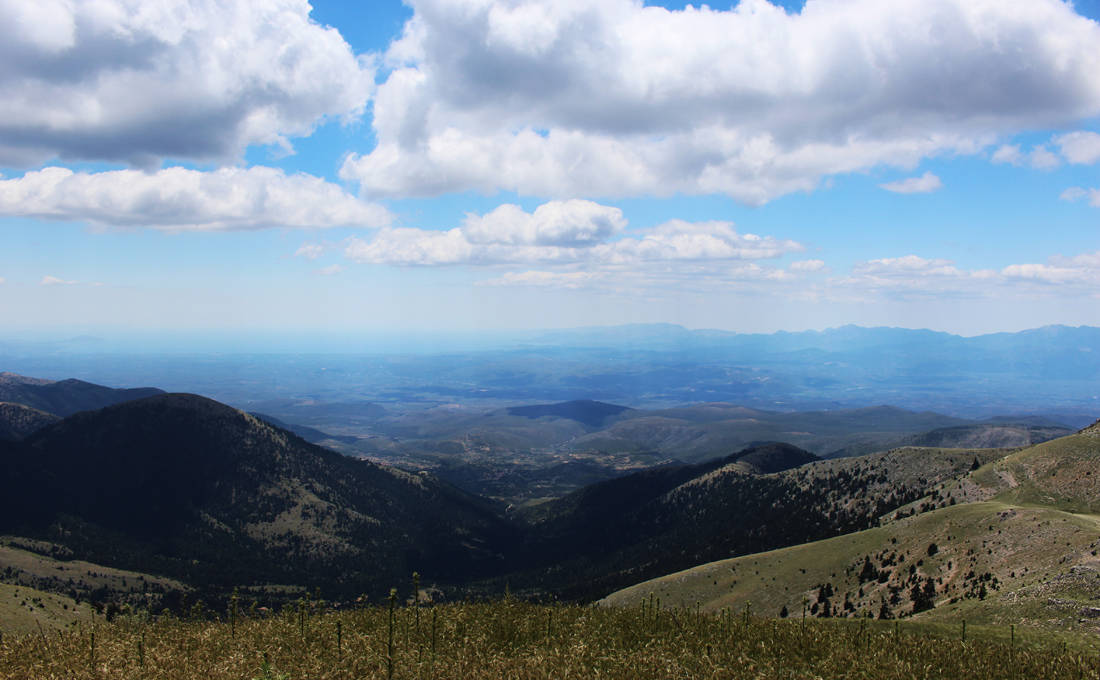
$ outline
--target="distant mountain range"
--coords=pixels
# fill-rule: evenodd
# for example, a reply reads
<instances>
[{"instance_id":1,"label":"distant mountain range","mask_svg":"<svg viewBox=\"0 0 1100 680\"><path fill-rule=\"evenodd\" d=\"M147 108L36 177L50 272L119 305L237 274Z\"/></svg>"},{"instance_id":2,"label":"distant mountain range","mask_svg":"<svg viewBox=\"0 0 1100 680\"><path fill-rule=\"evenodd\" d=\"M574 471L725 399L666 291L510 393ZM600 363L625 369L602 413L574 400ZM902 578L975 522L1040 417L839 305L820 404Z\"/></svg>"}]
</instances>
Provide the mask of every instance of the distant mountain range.
<instances>
[{"instance_id":1,"label":"distant mountain range","mask_svg":"<svg viewBox=\"0 0 1100 680\"><path fill-rule=\"evenodd\" d=\"M324 354L297 344L260 343L250 355L247 342L237 338L233 352L178 350L158 352L155 341L126 346L141 353L142 362L112 343L74 343L72 351L0 344L0 365L30 375L59 375L108 384L151 384L210 396L224 402L330 432L324 413L341 405L361 426L380 413L453 405L496 408L586 400L652 409L695 403L724 402L770 411L848 410L881 404L978 420L998 415L1042 415L1077 429L1091 422L1100 399L1100 328L1059 326L967 337L925 330L848 326L820 331L743 334L658 324L480 336L478 343L444 338L375 346L367 339L345 338L338 348L322 343ZM291 418L277 407L292 403L312 420Z\"/></svg>"},{"instance_id":2,"label":"distant mountain range","mask_svg":"<svg viewBox=\"0 0 1100 680\"><path fill-rule=\"evenodd\" d=\"M1078 344L1080 349L1095 347L1100 340L1100 327L1054 325L1014 332L1002 332L966 337L945 332L895 327L868 327L848 325L817 331L780 331L773 333L743 333L708 329L692 330L673 324L634 324L630 325L568 329L529 334L527 341L531 344L561 347L612 347L623 351L642 350L710 350L759 355L778 355L815 350L829 352L857 353L888 348L915 351L929 356L940 351L956 352L968 357L980 352L986 363L995 363L1007 353L1018 356L1028 352L1034 353L1031 362L1050 359L1053 347Z\"/></svg>"}]
</instances>

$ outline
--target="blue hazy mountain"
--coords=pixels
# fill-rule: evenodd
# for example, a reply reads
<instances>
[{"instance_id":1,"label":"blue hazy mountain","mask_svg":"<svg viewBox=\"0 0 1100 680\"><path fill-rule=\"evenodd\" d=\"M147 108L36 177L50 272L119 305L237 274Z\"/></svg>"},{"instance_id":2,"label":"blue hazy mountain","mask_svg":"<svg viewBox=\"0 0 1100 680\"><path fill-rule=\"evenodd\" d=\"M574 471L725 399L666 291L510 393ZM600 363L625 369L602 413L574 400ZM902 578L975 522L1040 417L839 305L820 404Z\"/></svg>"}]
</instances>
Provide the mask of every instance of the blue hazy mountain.
<instances>
[{"instance_id":1,"label":"blue hazy mountain","mask_svg":"<svg viewBox=\"0 0 1100 680\"><path fill-rule=\"evenodd\" d=\"M665 407L689 403L722 402L782 411L858 408L885 404L970 418L1031 414L1079 427L1093 421L1100 402L1100 328L1058 326L968 337L926 330L848 326L819 331L744 334L660 324L618 326L504 334L485 334L478 339L425 336L401 347L352 338L280 341L273 338L238 339L219 352L213 340L196 344L193 352L158 352L159 345L151 339L140 347L141 359L108 337L95 345L97 350L35 353L22 343L18 352L0 347L0 367L27 374L113 384L156 384L171 390L203 393L244 408L266 412L264 404L278 399L313 404L369 402L380 407L434 406L451 403L508 406L589 400L635 407Z\"/></svg>"}]
</instances>

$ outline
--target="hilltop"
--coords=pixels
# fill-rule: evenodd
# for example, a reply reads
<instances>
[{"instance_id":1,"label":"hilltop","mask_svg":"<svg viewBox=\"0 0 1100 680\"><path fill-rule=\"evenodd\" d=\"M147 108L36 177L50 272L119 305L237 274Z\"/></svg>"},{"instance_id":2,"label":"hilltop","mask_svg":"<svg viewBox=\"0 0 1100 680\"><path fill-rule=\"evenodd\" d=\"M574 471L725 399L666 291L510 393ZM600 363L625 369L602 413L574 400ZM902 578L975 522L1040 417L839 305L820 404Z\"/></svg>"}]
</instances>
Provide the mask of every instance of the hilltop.
<instances>
[{"instance_id":1,"label":"hilltop","mask_svg":"<svg viewBox=\"0 0 1100 680\"><path fill-rule=\"evenodd\" d=\"M0 402L10 402L24 405L56 416L65 417L81 411L91 410L163 393L163 391L155 388L140 388L116 389L75 379L53 381L27 377L8 372L0 373Z\"/></svg>"},{"instance_id":2,"label":"hilltop","mask_svg":"<svg viewBox=\"0 0 1100 680\"><path fill-rule=\"evenodd\" d=\"M562 418L576 421L590 427L599 427L605 424L609 419L631 410L627 407L590 400L577 400L554 404L511 407L507 409L508 414L533 419L544 417Z\"/></svg>"},{"instance_id":3,"label":"hilltop","mask_svg":"<svg viewBox=\"0 0 1100 680\"><path fill-rule=\"evenodd\" d=\"M19 440L49 424L61 420L58 416L20 404L5 402L0 402L0 439Z\"/></svg>"},{"instance_id":4,"label":"hilltop","mask_svg":"<svg viewBox=\"0 0 1100 680\"><path fill-rule=\"evenodd\" d=\"M462 581L483 572L512 530L489 504L426 475L416 475L349 458L315 446L243 412L195 395L163 394L69 417L0 450L0 463L4 465L2 529L55 543L83 558L111 566L172 576L192 585L215 588L284 583L323 587L334 592L379 590L417 570L443 583Z\"/></svg>"}]
</instances>

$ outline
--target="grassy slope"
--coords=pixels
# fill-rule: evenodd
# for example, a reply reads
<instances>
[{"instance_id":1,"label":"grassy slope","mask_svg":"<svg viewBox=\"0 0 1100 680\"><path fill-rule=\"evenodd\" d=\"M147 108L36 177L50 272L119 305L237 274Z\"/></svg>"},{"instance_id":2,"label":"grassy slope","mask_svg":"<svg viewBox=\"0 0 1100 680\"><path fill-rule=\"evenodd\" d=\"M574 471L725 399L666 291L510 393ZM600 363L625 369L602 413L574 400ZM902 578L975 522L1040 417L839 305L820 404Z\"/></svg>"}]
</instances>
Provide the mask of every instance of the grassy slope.
<instances>
[{"instance_id":1,"label":"grassy slope","mask_svg":"<svg viewBox=\"0 0 1100 680\"><path fill-rule=\"evenodd\" d=\"M185 585L167 578L112 568L84 561L67 559L65 548L53 544L3 535L0 539L0 632L24 632L34 629L40 624L46 628L61 628L88 614L87 602L79 604L67 593L74 593L83 600L93 595L109 594L112 598L138 606L153 604L164 590L186 590Z\"/></svg>"},{"instance_id":2,"label":"grassy slope","mask_svg":"<svg viewBox=\"0 0 1100 680\"><path fill-rule=\"evenodd\" d=\"M653 595L669 606L700 607L705 610L742 609L748 604L763 615L776 616L785 605L793 616L800 615L803 599L814 602L819 584L831 583L836 591L833 604L842 602L847 594L859 614L876 615L890 584L866 583L860 598L859 572L865 556L875 556L885 550L906 558L891 570L903 573L918 562L917 573L939 579L936 609L916 615L917 619L1065 627L1072 630L1100 632L1097 619L1081 619L1081 609L1094 606L1100 593L1100 559L1091 553L1099 548L1100 521L1094 516L1081 516L1050 509L1014 507L996 501L956 506L918 515L881 527L804 545L706 564L627 588L604 599L602 605L634 606ZM996 591L991 586L985 600L964 598L972 580L965 579L969 572L993 574L1002 585ZM929 543L936 543L939 549L933 557L927 555ZM904 598L896 613L905 613L911 606Z\"/></svg>"},{"instance_id":3,"label":"grassy slope","mask_svg":"<svg viewBox=\"0 0 1100 680\"><path fill-rule=\"evenodd\" d=\"M0 633L22 633L65 628L77 621L91 620L91 609L86 599L79 602L61 591L75 592L83 598L96 591L111 593L114 597L137 604L148 603L148 596L141 594L150 590L183 589L184 585L166 578L116 569L84 561L65 559L67 552L63 547L45 542L9 536L0 537Z\"/></svg>"},{"instance_id":4,"label":"grassy slope","mask_svg":"<svg viewBox=\"0 0 1100 680\"><path fill-rule=\"evenodd\" d=\"M78 621L91 621L91 606L86 603L77 604L75 600L63 595L37 590L27 587L0 583L0 633L20 635L45 630L64 629Z\"/></svg>"},{"instance_id":5,"label":"grassy slope","mask_svg":"<svg viewBox=\"0 0 1100 680\"><path fill-rule=\"evenodd\" d=\"M1061 438L1022 450L978 471L970 481L986 494L1017 504L1052 507L1072 512L1099 514L1100 508L1100 433L1084 433Z\"/></svg>"},{"instance_id":6,"label":"grassy slope","mask_svg":"<svg viewBox=\"0 0 1100 680\"><path fill-rule=\"evenodd\" d=\"M5 581L24 581L27 586L33 582L54 581L59 583L73 581L77 589L95 589L102 588L117 592L126 592L145 584L161 586L167 589L186 589L183 584L168 578L108 567L80 560L59 559L42 553L52 550L65 551L61 547L41 541L36 541L14 537L0 537L0 574L7 574Z\"/></svg>"},{"instance_id":7,"label":"grassy slope","mask_svg":"<svg viewBox=\"0 0 1100 680\"><path fill-rule=\"evenodd\" d=\"M1093 474L1100 459L1100 436L1079 434L1035 446L989 463L946 489L940 496L979 500L896 520L878 528L799 546L707 564L639 584L613 594L601 602L610 606L632 606L653 595L669 606L698 606L710 610L747 605L764 614L776 616L784 605L792 615L800 615L804 599L815 602L820 584L831 583L835 590L833 605L850 598L856 612L877 614L891 584L902 586L902 601L894 607L894 615L912 610L907 596L911 581L902 582L912 564L919 576L937 579L936 609L915 615L923 621L966 621L1002 625L1014 623L1094 635L1100 631L1100 540L1100 518L1095 513L1100 506L1100 489ZM890 581L861 584L859 574L866 556L878 570L888 555L905 559L890 568ZM966 576L971 572L996 578L997 588L988 580L986 599L975 598L980 583ZM930 542L939 548L934 556L927 555Z\"/></svg>"}]
</instances>

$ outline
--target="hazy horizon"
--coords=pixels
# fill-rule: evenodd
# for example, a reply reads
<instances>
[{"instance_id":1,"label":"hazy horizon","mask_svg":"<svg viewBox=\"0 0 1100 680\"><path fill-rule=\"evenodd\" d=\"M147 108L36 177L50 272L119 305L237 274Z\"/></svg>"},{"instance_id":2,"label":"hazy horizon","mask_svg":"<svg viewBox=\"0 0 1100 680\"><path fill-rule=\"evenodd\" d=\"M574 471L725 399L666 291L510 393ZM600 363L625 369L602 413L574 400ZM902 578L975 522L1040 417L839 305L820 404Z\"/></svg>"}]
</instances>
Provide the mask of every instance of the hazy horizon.
<instances>
[{"instance_id":1,"label":"hazy horizon","mask_svg":"<svg viewBox=\"0 0 1100 680\"><path fill-rule=\"evenodd\" d=\"M449 329L374 329L354 331L327 330L237 329L69 328L9 329L0 333L0 359L6 353L34 353L62 347L73 354L120 353L131 352L144 354L221 353L386 354L448 352L511 347L535 342L549 346L559 337L567 346L586 334L607 335L631 330L641 334L672 330L692 336L726 337L829 334L847 329L927 332L967 339L1032 332L1055 328L1094 329L1098 326L1054 324L967 334L938 329L844 324L828 327L751 332L709 327L691 327L665 322L581 326L479 330Z\"/></svg>"}]
</instances>

